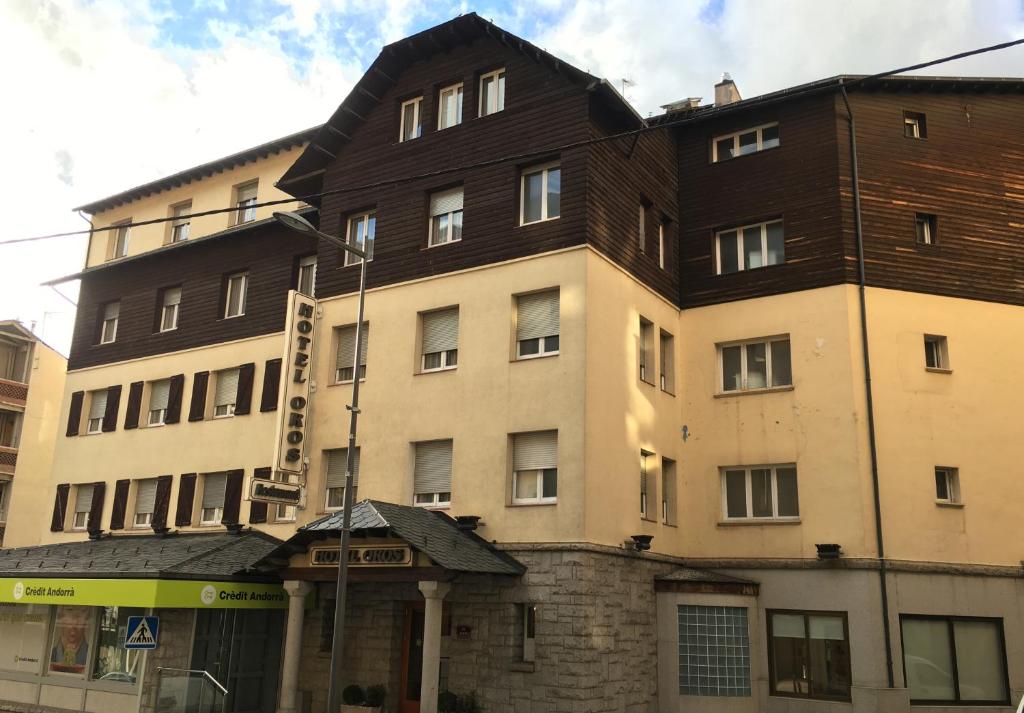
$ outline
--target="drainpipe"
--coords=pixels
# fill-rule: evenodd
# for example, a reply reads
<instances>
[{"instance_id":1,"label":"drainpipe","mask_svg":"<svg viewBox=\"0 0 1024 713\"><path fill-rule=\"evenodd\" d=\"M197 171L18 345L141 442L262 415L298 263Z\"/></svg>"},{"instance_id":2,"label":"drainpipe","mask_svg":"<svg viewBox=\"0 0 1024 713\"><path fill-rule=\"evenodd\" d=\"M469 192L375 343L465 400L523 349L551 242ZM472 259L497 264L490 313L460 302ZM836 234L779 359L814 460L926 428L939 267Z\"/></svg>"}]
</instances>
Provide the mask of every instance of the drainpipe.
<instances>
[{"instance_id":1,"label":"drainpipe","mask_svg":"<svg viewBox=\"0 0 1024 713\"><path fill-rule=\"evenodd\" d=\"M887 565L884 546L876 439L873 403L867 320L865 264L861 212L855 120L844 83L841 78L839 84L848 117L851 167L851 174L858 266L858 284L861 340L864 370L868 435L870 456L876 540L879 562L881 609L885 646L888 687L895 688L893 657L890 626L887 579Z\"/></svg>"}]
</instances>

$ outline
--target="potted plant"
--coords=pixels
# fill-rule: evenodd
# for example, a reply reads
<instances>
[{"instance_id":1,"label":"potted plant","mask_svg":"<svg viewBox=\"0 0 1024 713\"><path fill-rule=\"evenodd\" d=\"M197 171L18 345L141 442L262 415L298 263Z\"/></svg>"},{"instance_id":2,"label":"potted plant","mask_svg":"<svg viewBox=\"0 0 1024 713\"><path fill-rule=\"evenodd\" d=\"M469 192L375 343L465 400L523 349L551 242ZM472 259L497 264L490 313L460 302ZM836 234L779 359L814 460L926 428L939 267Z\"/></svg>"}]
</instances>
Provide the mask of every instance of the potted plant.
<instances>
[{"instance_id":1,"label":"potted plant","mask_svg":"<svg viewBox=\"0 0 1024 713\"><path fill-rule=\"evenodd\" d=\"M386 693L384 686L379 684L370 686L365 689L357 684L350 684L343 689L342 694L343 703L339 713L381 713Z\"/></svg>"}]
</instances>

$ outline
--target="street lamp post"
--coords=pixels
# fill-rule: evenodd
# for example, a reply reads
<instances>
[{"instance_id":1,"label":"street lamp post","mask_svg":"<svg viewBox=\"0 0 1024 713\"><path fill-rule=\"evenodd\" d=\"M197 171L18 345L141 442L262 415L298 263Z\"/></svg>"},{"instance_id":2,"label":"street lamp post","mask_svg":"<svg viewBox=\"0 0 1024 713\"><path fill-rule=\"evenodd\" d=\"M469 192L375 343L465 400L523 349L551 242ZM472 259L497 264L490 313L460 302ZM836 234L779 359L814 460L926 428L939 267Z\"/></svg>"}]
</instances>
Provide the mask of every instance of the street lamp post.
<instances>
[{"instance_id":1,"label":"street lamp post","mask_svg":"<svg viewBox=\"0 0 1024 713\"><path fill-rule=\"evenodd\" d=\"M345 616L347 592L351 513L354 499L353 475L358 417L359 413L360 360L363 330L367 263L366 242L363 249L356 248L338 237L321 232L302 216L292 212L274 212L273 217L284 226L303 234L324 240L360 258L361 264L355 336L352 401L348 408L350 415L342 523L336 583L337 589L331 655L331 661L327 702L327 713L337 713L340 709L340 688L343 654Z\"/></svg>"}]
</instances>

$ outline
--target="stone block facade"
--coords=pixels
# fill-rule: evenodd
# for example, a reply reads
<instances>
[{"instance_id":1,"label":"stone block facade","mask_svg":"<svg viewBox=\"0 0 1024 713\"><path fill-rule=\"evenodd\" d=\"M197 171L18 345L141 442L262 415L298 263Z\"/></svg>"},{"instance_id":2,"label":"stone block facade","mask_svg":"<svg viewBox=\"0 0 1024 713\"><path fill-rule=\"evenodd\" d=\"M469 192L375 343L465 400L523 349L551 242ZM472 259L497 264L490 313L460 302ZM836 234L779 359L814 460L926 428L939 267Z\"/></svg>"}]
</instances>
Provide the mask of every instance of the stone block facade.
<instances>
[{"instance_id":1,"label":"stone block facade","mask_svg":"<svg viewBox=\"0 0 1024 713\"><path fill-rule=\"evenodd\" d=\"M157 710L158 694L162 676L158 668L177 669L190 669L192 637L196 612L194 609L161 609L156 612L160 618L159 644L157 648L147 653L139 706L140 713L153 713ZM174 672L168 671L163 677L175 676Z\"/></svg>"}]
</instances>

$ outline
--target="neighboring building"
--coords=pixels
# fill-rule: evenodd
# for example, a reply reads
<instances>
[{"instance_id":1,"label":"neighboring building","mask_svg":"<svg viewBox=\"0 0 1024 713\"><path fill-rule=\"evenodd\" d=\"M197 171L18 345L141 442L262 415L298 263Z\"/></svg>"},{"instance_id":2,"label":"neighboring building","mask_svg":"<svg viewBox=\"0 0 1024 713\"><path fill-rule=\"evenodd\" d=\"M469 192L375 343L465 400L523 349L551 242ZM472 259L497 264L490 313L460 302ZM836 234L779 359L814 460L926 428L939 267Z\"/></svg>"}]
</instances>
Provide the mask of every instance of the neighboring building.
<instances>
[{"instance_id":1,"label":"neighboring building","mask_svg":"<svg viewBox=\"0 0 1024 713\"><path fill-rule=\"evenodd\" d=\"M21 642L14 674L0 660L0 699L106 713L158 710L172 669L207 669L228 688L225 711L297 711L326 705L351 386L362 379L344 681L387 688L387 711L433 713L439 689L476 695L485 711L898 711L1009 706L1024 694L1024 588L1014 506L1024 495L1016 470L1024 452L1016 403L1024 383L1012 361L1024 346L1022 140L1024 80L839 77L744 101L729 79L717 86L714 106L684 101L645 121L608 85L472 14L387 46L325 125L84 207L99 226L233 203L235 225L222 213L200 230L184 222L96 234L83 280L51 490L55 501L43 547L0 555L6 634ZM370 250L364 345L354 343L359 264L338 248L285 231L248 204L287 195L304 198L321 229ZM142 659L118 646L130 615L147 608L161 616L160 646ZM248 496L274 478L304 485L298 506L268 506ZM70 627L102 651L79 662L56 648ZM848 101L857 121L857 187L841 85L853 82ZM75 585L72 595L49 592L54 576Z\"/></svg>"},{"instance_id":2,"label":"neighboring building","mask_svg":"<svg viewBox=\"0 0 1024 713\"><path fill-rule=\"evenodd\" d=\"M0 321L0 547L15 547L38 544L43 533L33 520L46 510L52 493L50 476L66 370L66 359L43 342L19 322L11 320Z\"/></svg>"}]
</instances>

